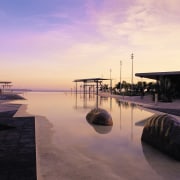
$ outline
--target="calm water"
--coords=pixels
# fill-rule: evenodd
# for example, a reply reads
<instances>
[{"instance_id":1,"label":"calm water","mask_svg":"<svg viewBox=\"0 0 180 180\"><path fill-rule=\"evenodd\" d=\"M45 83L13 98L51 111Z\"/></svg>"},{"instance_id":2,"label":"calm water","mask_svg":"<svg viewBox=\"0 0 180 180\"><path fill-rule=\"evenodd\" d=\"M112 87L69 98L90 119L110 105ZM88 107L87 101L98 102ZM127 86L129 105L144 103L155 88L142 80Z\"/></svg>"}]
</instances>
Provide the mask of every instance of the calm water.
<instances>
[{"instance_id":1,"label":"calm water","mask_svg":"<svg viewBox=\"0 0 180 180\"><path fill-rule=\"evenodd\" d=\"M169 158L150 147L141 143L141 136L143 127L143 123L141 121L153 115L151 112L148 112L134 105L128 103L120 102L113 98L101 97L98 98L98 106L105 109L111 114L113 121L113 127L94 126L88 123L86 119L86 115L91 109L96 107L97 100L95 95L88 95L68 93L31 92L23 95L28 100L13 102L24 104L20 110L20 114L32 115L36 115L36 132L37 154L38 179L52 180L57 179L134 179L179 179L180 171L180 167L179 163Z\"/></svg>"}]
</instances>

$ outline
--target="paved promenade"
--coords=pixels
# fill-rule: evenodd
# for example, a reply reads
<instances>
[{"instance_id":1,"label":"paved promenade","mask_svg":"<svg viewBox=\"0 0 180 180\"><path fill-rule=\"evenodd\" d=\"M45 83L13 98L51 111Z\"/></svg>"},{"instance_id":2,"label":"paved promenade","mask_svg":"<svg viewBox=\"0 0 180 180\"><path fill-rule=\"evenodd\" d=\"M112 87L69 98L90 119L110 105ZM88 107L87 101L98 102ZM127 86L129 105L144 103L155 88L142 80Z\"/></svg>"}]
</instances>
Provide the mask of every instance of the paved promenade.
<instances>
[{"instance_id":1,"label":"paved promenade","mask_svg":"<svg viewBox=\"0 0 180 180\"><path fill-rule=\"evenodd\" d=\"M34 117L18 117L14 118L10 117L5 117L5 116L0 118L0 180L36 180L36 157L35 134L35 121Z\"/></svg>"},{"instance_id":2,"label":"paved promenade","mask_svg":"<svg viewBox=\"0 0 180 180\"><path fill-rule=\"evenodd\" d=\"M37 180L36 171L36 155L35 132L35 117L30 116L28 117L13 117L22 105L18 104L6 104L10 101L16 99L25 99L18 95L11 94L7 95L0 96L0 180Z\"/></svg>"}]
</instances>

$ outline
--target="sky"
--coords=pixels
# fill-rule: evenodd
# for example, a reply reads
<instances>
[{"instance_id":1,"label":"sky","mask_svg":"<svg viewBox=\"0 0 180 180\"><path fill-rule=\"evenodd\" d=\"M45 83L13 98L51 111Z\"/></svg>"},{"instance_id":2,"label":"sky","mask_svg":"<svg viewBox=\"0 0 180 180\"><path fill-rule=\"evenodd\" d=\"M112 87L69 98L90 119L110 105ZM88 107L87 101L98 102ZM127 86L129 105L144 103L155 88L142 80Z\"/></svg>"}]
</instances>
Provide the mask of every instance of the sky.
<instances>
[{"instance_id":1,"label":"sky","mask_svg":"<svg viewBox=\"0 0 180 180\"><path fill-rule=\"evenodd\" d=\"M0 68L0 81L12 81L15 88L46 89L69 89L74 88L75 84L71 81L75 79L100 77L101 78L108 78L111 76L115 85L120 79L120 61L122 61L121 72L121 79L131 83L132 69L132 63L131 54L134 53L133 66L133 74L143 72L179 71L180 63L180 13L179 9L180 5L180 0L86 0L4 0L0 0ZM142 80L134 76L134 82Z\"/></svg>"}]
</instances>

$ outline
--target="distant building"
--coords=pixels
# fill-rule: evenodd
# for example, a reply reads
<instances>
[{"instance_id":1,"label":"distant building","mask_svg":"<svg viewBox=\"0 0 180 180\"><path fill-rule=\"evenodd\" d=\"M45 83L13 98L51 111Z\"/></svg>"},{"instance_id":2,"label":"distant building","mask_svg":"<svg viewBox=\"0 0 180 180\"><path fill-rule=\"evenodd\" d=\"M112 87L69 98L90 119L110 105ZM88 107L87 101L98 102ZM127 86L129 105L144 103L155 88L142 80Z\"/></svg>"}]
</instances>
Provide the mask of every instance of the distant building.
<instances>
[{"instance_id":1,"label":"distant building","mask_svg":"<svg viewBox=\"0 0 180 180\"><path fill-rule=\"evenodd\" d=\"M180 71L173 71L171 72L158 72L140 73L136 73L135 76L156 80L157 84L157 88L156 90L159 96L160 100L167 101L172 101L170 100L180 98Z\"/></svg>"}]
</instances>

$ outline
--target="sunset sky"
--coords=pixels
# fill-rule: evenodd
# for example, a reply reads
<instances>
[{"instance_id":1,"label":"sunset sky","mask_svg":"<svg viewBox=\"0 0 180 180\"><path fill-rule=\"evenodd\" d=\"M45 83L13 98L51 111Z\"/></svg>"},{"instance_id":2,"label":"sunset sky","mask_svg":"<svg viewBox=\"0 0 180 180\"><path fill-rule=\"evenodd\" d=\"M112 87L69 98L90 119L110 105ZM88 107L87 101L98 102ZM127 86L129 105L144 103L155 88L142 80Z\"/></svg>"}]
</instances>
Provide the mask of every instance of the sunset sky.
<instances>
[{"instance_id":1,"label":"sunset sky","mask_svg":"<svg viewBox=\"0 0 180 180\"><path fill-rule=\"evenodd\" d=\"M122 79L131 82L131 68L132 64L131 57L131 53L134 53L134 73L144 72L167 71L179 71L180 63L180 0L78 0L0 0L0 21L1 25L0 30L0 81L13 81L13 87L20 88L47 89L69 89L74 87L73 79L100 77L110 78L110 69L112 70L111 75L113 79L113 84L119 82L120 66L120 61L122 61ZM135 80L141 80L136 77Z\"/></svg>"}]
</instances>

